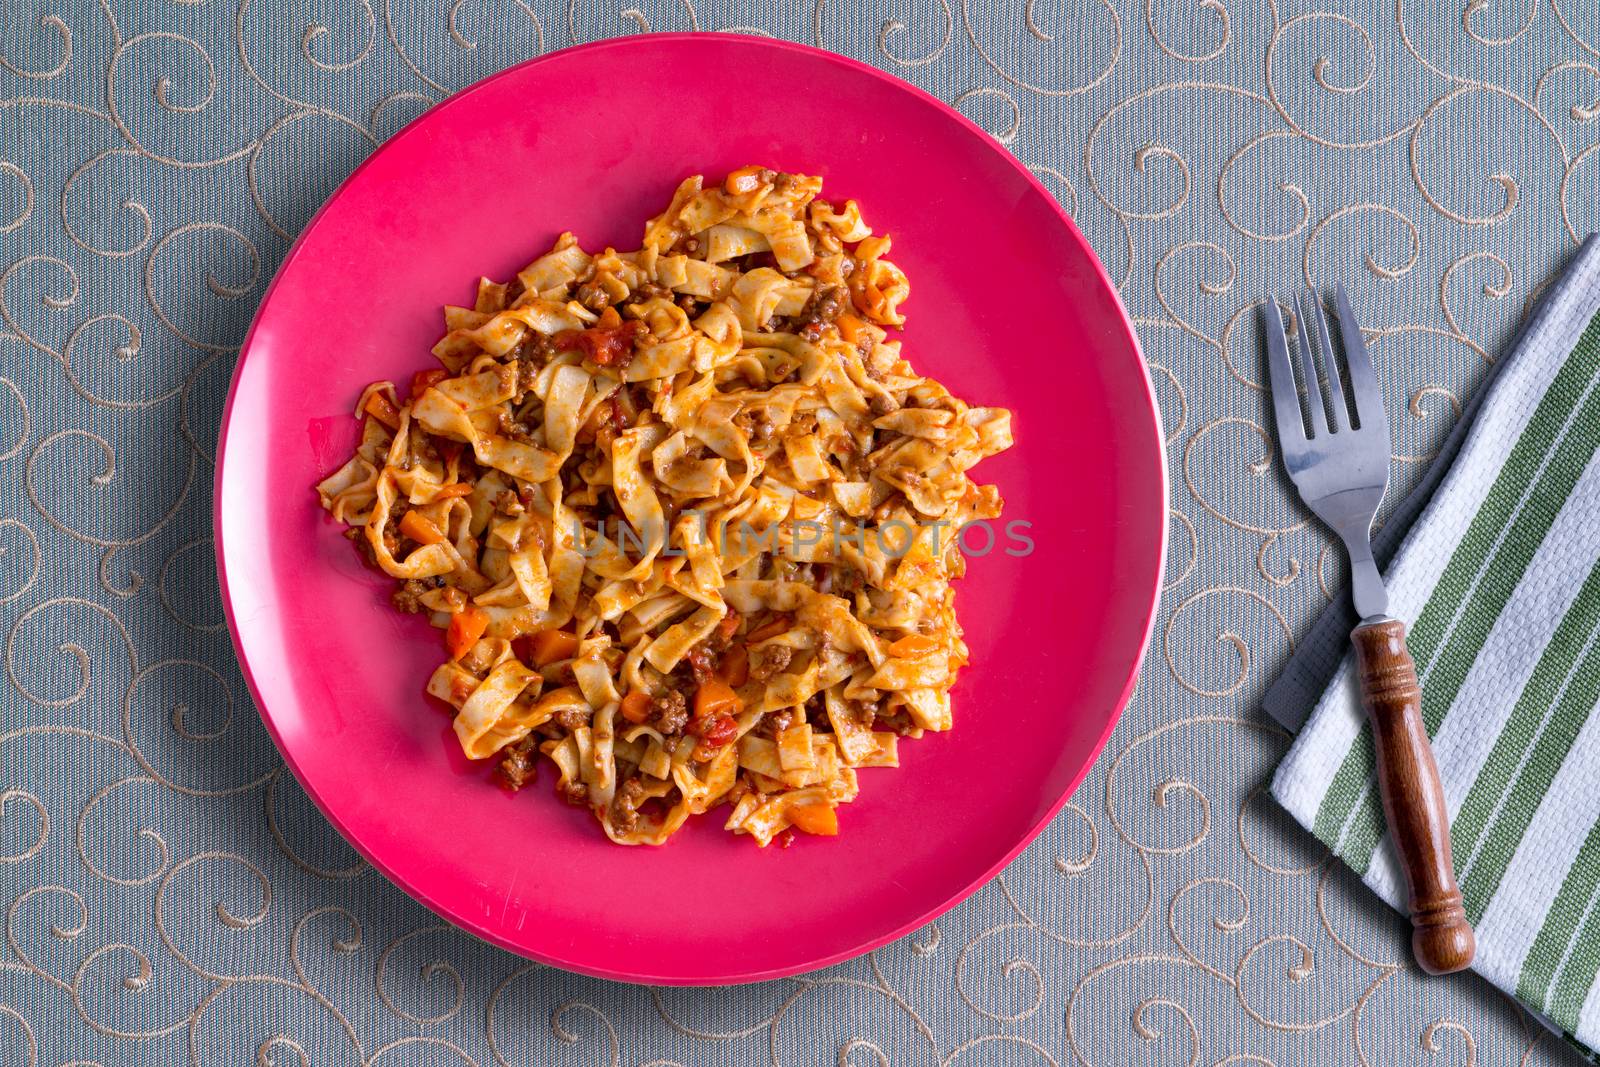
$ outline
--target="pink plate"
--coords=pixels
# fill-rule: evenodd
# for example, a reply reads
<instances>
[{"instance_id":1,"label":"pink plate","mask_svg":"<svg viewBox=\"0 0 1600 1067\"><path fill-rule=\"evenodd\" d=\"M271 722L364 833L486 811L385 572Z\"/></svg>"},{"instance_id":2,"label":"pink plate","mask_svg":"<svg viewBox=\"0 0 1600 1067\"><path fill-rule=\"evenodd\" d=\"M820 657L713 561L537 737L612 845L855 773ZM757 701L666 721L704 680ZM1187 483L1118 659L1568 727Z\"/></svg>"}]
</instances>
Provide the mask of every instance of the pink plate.
<instances>
[{"instance_id":1,"label":"pink plate","mask_svg":"<svg viewBox=\"0 0 1600 1067\"><path fill-rule=\"evenodd\" d=\"M702 985L773 978L831 964L915 929L976 890L1042 829L1090 767L1129 696L1154 615L1166 532L1164 449L1148 379L1129 320L1086 242L1038 182L979 128L934 98L864 65L803 46L715 34L615 39L542 57L488 79L438 105L384 145L349 178L300 236L264 300L238 362L222 432L216 483L215 542L231 630L259 710L293 772L325 814L376 867L437 914L504 948L574 971L629 981ZM364 384L428 367L444 303L469 303L478 275L507 278L569 228L588 246L636 247L644 224L688 173L717 175L751 162L824 176L826 197L855 197L912 282L905 354L969 402L1013 408L1018 446L977 469L1003 491L1007 519L1031 523L1032 554L1009 556L1004 532L958 586L958 605L973 657L955 689L955 731L902 745L903 767L863 772L861 798L841 811L841 836L763 850L704 816L661 849L612 846L591 817L554 799L548 764L535 787L511 797L460 755L446 719L422 692L442 653L438 630L389 609L386 582L369 573L318 506L311 486L346 458L357 436L350 409Z\"/></svg>"}]
</instances>

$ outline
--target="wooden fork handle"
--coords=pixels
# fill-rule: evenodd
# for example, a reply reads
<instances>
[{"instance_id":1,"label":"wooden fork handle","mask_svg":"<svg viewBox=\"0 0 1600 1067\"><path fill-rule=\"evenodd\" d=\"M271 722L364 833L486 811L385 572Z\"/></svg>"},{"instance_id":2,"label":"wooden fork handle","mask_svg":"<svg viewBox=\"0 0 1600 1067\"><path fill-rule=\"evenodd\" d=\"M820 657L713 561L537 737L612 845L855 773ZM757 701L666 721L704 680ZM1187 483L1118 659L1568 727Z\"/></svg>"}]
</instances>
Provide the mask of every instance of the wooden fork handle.
<instances>
[{"instance_id":1,"label":"wooden fork handle","mask_svg":"<svg viewBox=\"0 0 1600 1067\"><path fill-rule=\"evenodd\" d=\"M1396 619L1382 619L1358 626L1352 633L1357 659L1361 697L1373 729L1376 744L1378 780L1388 827L1409 886L1409 909L1413 927L1413 953L1421 968L1432 974L1446 974L1468 967L1475 953L1475 937L1464 910L1454 872L1446 804L1421 710L1421 691L1413 661L1406 646L1406 626Z\"/></svg>"}]
</instances>

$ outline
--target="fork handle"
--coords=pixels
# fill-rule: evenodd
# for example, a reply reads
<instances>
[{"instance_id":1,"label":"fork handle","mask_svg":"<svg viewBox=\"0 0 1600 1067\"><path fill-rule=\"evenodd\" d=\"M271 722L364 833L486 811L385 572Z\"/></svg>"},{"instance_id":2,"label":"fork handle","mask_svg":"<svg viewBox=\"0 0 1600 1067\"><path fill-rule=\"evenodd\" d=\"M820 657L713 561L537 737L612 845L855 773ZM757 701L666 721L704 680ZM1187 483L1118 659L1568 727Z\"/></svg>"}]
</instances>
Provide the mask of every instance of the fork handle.
<instances>
[{"instance_id":1,"label":"fork handle","mask_svg":"<svg viewBox=\"0 0 1600 1067\"><path fill-rule=\"evenodd\" d=\"M1421 710L1421 692L1414 663L1407 648L1405 624L1392 618L1361 623L1352 633L1357 659L1361 698L1371 723L1376 743L1378 781L1389 830L1409 886L1408 904L1413 927L1412 950L1419 965L1431 975L1460 971L1471 963L1476 945L1454 874L1446 803Z\"/></svg>"}]
</instances>

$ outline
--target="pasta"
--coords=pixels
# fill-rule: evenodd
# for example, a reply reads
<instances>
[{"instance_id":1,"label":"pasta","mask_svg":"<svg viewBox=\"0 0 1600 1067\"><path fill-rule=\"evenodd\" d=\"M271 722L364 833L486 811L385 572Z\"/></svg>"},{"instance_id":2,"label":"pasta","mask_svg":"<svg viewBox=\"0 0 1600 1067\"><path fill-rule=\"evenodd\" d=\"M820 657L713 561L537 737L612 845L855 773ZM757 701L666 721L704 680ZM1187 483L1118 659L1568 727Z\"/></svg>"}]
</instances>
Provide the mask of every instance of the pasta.
<instances>
[{"instance_id":1,"label":"pasta","mask_svg":"<svg viewBox=\"0 0 1600 1067\"><path fill-rule=\"evenodd\" d=\"M727 803L726 828L766 844L838 832L837 809L857 797L859 769L897 766L900 739L952 727L950 688L968 656L949 583L965 571L956 531L1001 513L999 491L969 479L969 468L1012 444L1008 411L970 406L912 370L888 332L902 324L909 284L854 203L820 199L822 179L746 166L707 188L698 175L681 182L666 210L647 222L639 251L586 253L569 232L506 284L480 279L474 307L447 307L435 367L417 373L403 396L392 381L375 382L360 396L361 440L351 459L316 487L322 504L374 566L397 581L392 603L445 629L446 654L426 690L454 710L453 729L468 758L493 761L508 788L531 782L541 754L554 764L559 795L591 809L613 842L661 845L691 817Z\"/></svg>"}]
</instances>

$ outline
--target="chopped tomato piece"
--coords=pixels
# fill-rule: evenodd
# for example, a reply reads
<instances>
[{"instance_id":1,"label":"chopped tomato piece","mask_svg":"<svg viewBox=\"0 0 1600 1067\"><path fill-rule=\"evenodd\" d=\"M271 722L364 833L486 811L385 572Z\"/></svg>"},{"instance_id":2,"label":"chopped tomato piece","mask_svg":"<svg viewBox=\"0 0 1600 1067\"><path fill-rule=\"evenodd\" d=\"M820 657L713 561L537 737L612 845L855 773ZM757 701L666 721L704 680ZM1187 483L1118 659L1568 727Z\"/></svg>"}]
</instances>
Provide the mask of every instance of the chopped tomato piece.
<instances>
[{"instance_id":1,"label":"chopped tomato piece","mask_svg":"<svg viewBox=\"0 0 1600 1067\"><path fill-rule=\"evenodd\" d=\"M609 407L607 419L614 435L620 435L626 431L630 423L630 418L627 412L617 398L613 397L608 402Z\"/></svg>"},{"instance_id":2,"label":"chopped tomato piece","mask_svg":"<svg viewBox=\"0 0 1600 1067\"><path fill-rule=\"evenodd\" d=\"M689 728L700 737L707 748L721 748L734 741L738 733L738 723L731 715L715 715L705 719L697 719Z\"/></svg>"},{"instance_id":3,"label":"chopped tomato piece","mask_svg":"<svg viewBox=\"0 0 1600 1067\"><path fill-rule=\"evenodd\" d=\"M365 412L392 430L397 430L400 424L400 416L399 412L387 396L381 393L374 392L369 397L364 407Z\"/></svg>"},{"instance_id":4,"label":"chopped tomato piece","mask_svg":"<svg viewBox=\"0 0 1600 1067\"><path fill-rule=\"evenodd\" d=\"M694 698L693 712L695 719L738 714L743 708L743 702L727 683L716 677L711 677L697 687Z\"/></svg>"},{"instance_id":5,"label":"chopped tomato piece","mask_svg":"<svg viewBox=\"0 0 1600 1067\"><path fill-rule=\"evenodd\" d=\"M739 613L730 609L726 615L719 621L714 632L717 644L724 647L728 645L741 622L741 617Z\"/></svg>"},{"instance_id":6,"label":"chopped tomato piece","mask_svg":"<svg viewBox=\"0 0 1600 1067\"><path fill-rule=\"evenodd\" d=\"M418 511L413 510L406 513L399 522L399 529L401 533L422 545L431 545L440 543L446 540L444 533Z\"/></svg>"},{"instance_id":7,"label":"chopped tomato piece","mask_svg":"<svg viewBox=\"0 0 1600 1067\"><path fill-rule=\"evenodd\" d=\"M812 803L793 807L786 811L791 824L805 833L822 836L834 836L838 834L838 824L835 809L826 803Z\"/></svg>"},{"instance_id":8,"label":"chopped tomato piece","mask_svg":"<svg viewBox=\"0 0 1600 1067\"><path fill-rule=\"evenodd\" d=\"M486 612L476 607L469 606L452 616L446 635L446 645L452 660L458 660L480 640L488 627L489 618Z\"/></svg>"},{"instance_id":9,"label":"chopped tomato piece","mask_svg":"<svg viewBox=\"0 0 1600 1067\"><path fill-rule=\"evenodd\" d=\"M756 643L778 636L790 629L793 623L792 616L785 614L780 614L747 635L747 642Z\"/></svg>"},{"instance_id":10,"label":"chopped tomato piece","mask_svg":"<svg viewBox=\"0 0 1600 1067\"><path fill-rule=\"evenodd\" d=\"M428 389L451 376L445 368L433 368L418 372L411 378L411 390L410 394L413 399L419 396Z\"/></svg>"},{"instance_id":11,"label":"chopped tomato piece","mask_svg":"<svg viewBox=\"0 0 1600 1067\"><path fill-rule=\"evenodd\" d=\"M722 655L716 673L716 677L734 689L747 683L749 671L748 654L747 647L741 643L728 648Z\"/></svg>"},{"instance_id":12,"label":"chopped tomato piece","mask_svg":"<svg viewBox=\"0 0 1600 1067\"><path fill-rule=\"evenodd\" d=\"M900 658L916 658L928 655L938 650L940 646L938 642L932 638L921 634L913 634L902 638L890 644L887 651L891 657Z\"/></svg>"},{"instance_id":13,"label":"chopped tomato piece","mask_svg":"<svg viewBox=\"0 0 1600 1067\"><path fill-rule=\"evenodd\" d=\"M544 630L533 634L529 640L530 657L535 667L543 667L559 661L573 658L579 650L579 640L574 634L563 630Z\"/></svg>"},{"instance_id":14,"label":"chopped tomato piece","mask_svg":"<svg viewBox=\"0 0 1600 1067\"><path fill-rule=\"evenodd\" d=\"M620 711L623 717L629 721L637 724L645 722L649 714L650 698L648 693L641 690L633 690L628 693L621 702Z\"/></svg>"},{"instance_id":15,"label":"chopped tomato piece","mask_svg":"<svg viewBox=\"0 0 1600 1067\"><path fill-rule=\"evenodd\" d=\"M555 334L553 339L557 350L581 350L586 358L600 366L626 367L633 357L633 342L644 329L643 324L634 319L615 326L598 326L580 330L563 330Z\"/></svg>"},{"instance_id":16,"label":"chopped tomato piece","mask_svg":"<svg viewBox=\"0 0 1600 1067\"><path fill-rule=\"evenodd\" d=\"M772 842L780 849L786 849L792 846L795 836L792 830L787 828L772 838Z\"/></svg>"}]
</instances>

